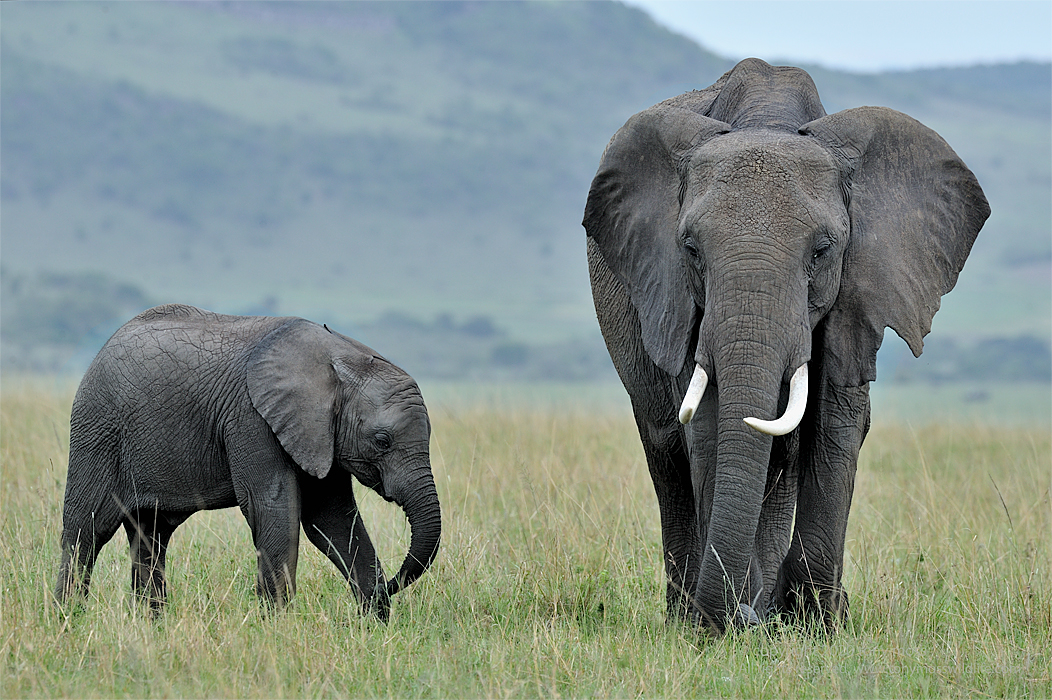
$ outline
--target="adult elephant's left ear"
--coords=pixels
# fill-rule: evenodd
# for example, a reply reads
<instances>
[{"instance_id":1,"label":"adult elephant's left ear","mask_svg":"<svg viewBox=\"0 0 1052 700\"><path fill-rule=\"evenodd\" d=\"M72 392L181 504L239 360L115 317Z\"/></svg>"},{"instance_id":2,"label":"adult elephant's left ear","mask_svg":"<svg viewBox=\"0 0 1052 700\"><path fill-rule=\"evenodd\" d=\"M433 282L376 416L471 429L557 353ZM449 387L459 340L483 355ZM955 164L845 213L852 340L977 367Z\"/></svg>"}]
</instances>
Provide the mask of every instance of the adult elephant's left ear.
<instances>
[{"instance_id":1,"label":"adult elephant's left ear","mask_svg":"<svg viewBox=\"0 0 1052 700\"><path fill-rule=\"evenodd\" d=\"M953 288L978 233L991 211L976 177L938 134L906 115L887 108L863 107L843 111L805 124L799 131L823 144L840 164L851 223L850 243L844 259L840 295L826 317L824 367L831 382L843 386L857 386L876 378L876 355L886 327L892 327L918 357L942 297Z\"/></svg>"},{"instance_id":2,"label":"adult elephant's left ear","mask_svg":"<svg viewBox=\"0 0 1052 700\"><path fill-rule=\"evenodd\" d=\"M317 324L301 319L295 319L275 329L265 336L251 353L247 367L247 383L251 402L273 431L284 449L303 470L316 477L324 479L333 465L335 440L333 414L338 379L332 360L330 333Z\"/></svg>"},{"instance_id":3,"label":"adult elephant's left ear","mask_svg":"<svg viewBox=\"0 0 1052 700\"><path fill-rule=\"evenodd\" d=\"M686 182L685 170L691 151L704 142L732 129L729 124L706 117L690 108L712 103L711 93L689 93L682 98L664 102L631 117L609 142L590 188L583 221L588 236L596 242L606 263L625 287L639 315L643 345L657 366L676 377L686 361L695 311L682 261L681 244L678 238L679 220Z\"/></svg>"}]
</instances>

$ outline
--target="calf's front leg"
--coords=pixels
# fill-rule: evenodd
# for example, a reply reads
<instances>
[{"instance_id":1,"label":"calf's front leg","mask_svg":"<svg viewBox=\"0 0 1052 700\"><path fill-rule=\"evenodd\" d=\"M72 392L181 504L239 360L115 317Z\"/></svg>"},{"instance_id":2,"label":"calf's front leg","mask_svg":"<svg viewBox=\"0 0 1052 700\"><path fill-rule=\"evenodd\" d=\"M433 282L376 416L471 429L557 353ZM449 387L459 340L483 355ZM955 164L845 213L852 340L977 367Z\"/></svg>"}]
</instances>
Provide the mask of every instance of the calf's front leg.
<instances>
[{"instance_id":1,"label":"calf's front leg","mask_svg":"<svg viewBox=\"0 0 1052 700\"><path fill-rule=\"evenodd\" d=\"M356 597L364 612L372 612L385 623L390 617L390 601L385 584L385 573L363 522L353 494L353 477L348 473L336 467L322 480L305 475L300 478L303 497L301 517L304 531L311 542L328 557L350 583Z\"/></svg>"}]
</instances>

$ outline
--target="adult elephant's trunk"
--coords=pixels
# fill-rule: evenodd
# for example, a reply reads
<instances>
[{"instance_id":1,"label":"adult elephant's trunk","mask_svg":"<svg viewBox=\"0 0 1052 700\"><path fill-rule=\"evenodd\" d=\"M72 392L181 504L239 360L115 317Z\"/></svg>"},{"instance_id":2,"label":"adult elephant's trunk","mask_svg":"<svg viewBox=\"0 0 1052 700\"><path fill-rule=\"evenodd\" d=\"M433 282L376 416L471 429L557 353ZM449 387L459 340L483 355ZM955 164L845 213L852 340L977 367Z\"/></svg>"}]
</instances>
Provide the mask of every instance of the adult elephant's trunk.
<instances>
[{"instance_id":1,"label":"adult elephant's trunk","mask_svg":"<svg viewBox=\"0 0 1052 700\"><path fill-rule=\"evenodd\" d=\"M697 588L695 592L696 612L706 626L722 631L730 618L745 622L757 621L751 605L764 591L764 572L760 571L756 540L771 458L773 437L797 429L806 407L807 360L811 352L806 306L792 295L770 294L761 275L746 275L725 281L727 286L712 284L707 297L711 302L701 328L696 359L699 365L680 411L681 421L694 412L686 399L695 403L705 368L718 394L714 462L704 463L712 454L691 454L695 474L708 473L712 490ZM719 301L730 298L754 301L748 312ZM788 381L791 387L787 393L782 391ZM788 393L790 401L781 402Z\"/></svg>"},{"instance_id":2,"label":"adult elephant's trunk","mask_svg":"<svg viewBox=\"0 0 1052 700\"><path fill-rule=\"evenodd\" d=\"M754 417L745 417L744 422L752 428L762 433L773 436L779 436L787 434L796 429L802 420L806 408L808 392L808 366L804 362L795 372L789 382L789 394L785 410L779 418L774 420L766 420Z\"/></svg>"},{"instance_id":3,"label":"adult elephant's trunk","mask_svg":"<svg viewBox=\"0 0 1052 700\"><path fill-rule=\"evenodd\" d=\"M741 604L749 605L757 587L759 572L749 570L754 562L753 549L762 505L773 438L750 427L744 419L758 415L769 416L776 415L782 377L754 364L728 364L716 362L715 380L719 393L714 490L696 597L698 612L706 626L723 631L728 618L739 614Z\"/></svg>"},{"instance_id":4,"label":"adult elephant's trunk","mask_svg":"<svg viewBox=\"0 0 1052 700\"><path fill-rule=\"evenodd\" d=\"M796 429L801 421L806 408L808 392L808 369L805 362L797 370L790 381L789 397L786 408L781 417L775 420L765 420L754 417L744 418L745 423L759 432L774 436L784 435ZM698 409L708 384L708 375L700 364L697 364L679 411L680 422L685 425L690 422Z\"/></svg>"},{"instance_id":5,"label":"adult elephant's trunk","mask_svg":"<svg viewBox=\"0 0 1052 700\"><path fill-rule=\"evenodd\" d=\"M403 495L396 495L394 499L405 511L411 529L411 539L408 552L397 574L388 581L386 586L388 595L391 596L412 583L425 573L437 555L441 536L441 512L434 481L429 464L428 467L414 471L414 478L410 479Z\"/></svg>"}]
</instances>

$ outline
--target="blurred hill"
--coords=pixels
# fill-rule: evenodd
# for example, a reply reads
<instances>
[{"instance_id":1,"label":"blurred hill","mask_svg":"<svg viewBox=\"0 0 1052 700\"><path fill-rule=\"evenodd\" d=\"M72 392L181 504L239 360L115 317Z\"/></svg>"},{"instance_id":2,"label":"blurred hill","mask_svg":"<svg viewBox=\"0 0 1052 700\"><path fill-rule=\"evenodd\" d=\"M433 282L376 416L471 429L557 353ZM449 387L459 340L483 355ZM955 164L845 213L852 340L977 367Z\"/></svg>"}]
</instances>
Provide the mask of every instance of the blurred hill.
<instances>
[{"instance_id":1,"label":"blurred hill","mask_svg":"<svg viewBox=\"0 0 1052 700\"><path fill-rule=\"evenodd\" d=\"M189 302L219 311L294 314L329 323L371 344L415 374L453 378L613 377L592 312L580 218L589 183L607 140L630 115L676 93L712 84L731 64L618 3L334 3L93 3L4 3L0 8L0 219L4 287L0 334L4 370L60 368L132 314L134 303ZM1052 69L1048 64L1021 64L860 76L811 68L828 111L875 103L903 110L939 131L978 174L994 211L957 286L934 323L935 347L960 355L984 342L1013 339L1040 368L1046 364L1052 312L1052 237L1050 233ZM113 308L114 318L96 322L77 339L41 327L80 328L96 316L78 310L89 296L96 311ZM896 342L882 356L884 366L899 367L904 344ZM918 372L894 370L904 380Z\"/></svg>"}]
</instances>

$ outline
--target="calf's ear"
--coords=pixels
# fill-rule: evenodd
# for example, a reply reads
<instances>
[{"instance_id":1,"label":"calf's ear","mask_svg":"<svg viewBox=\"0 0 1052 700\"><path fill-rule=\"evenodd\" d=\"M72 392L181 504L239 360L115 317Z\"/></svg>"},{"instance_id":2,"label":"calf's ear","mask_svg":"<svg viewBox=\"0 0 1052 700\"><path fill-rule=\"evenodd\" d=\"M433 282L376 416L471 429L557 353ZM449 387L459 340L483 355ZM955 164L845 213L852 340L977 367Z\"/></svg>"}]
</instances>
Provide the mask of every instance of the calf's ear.
<instances>
[{"instance_id":1,"label":"calf's ear","mask_svg":"<svg viewBox=\"0 0 1052 700\"><path fill-rule=\"evenodd\" d=\"M251 353L247 365L247 386L252 405L268 424L285 450L301 469L314 477L323 478L329 473L335 458L335 419L340 381L332 354L332 334L321 326L302 319L296 319L279 327L264 337Z\"/></svg>"}]
</instances>

